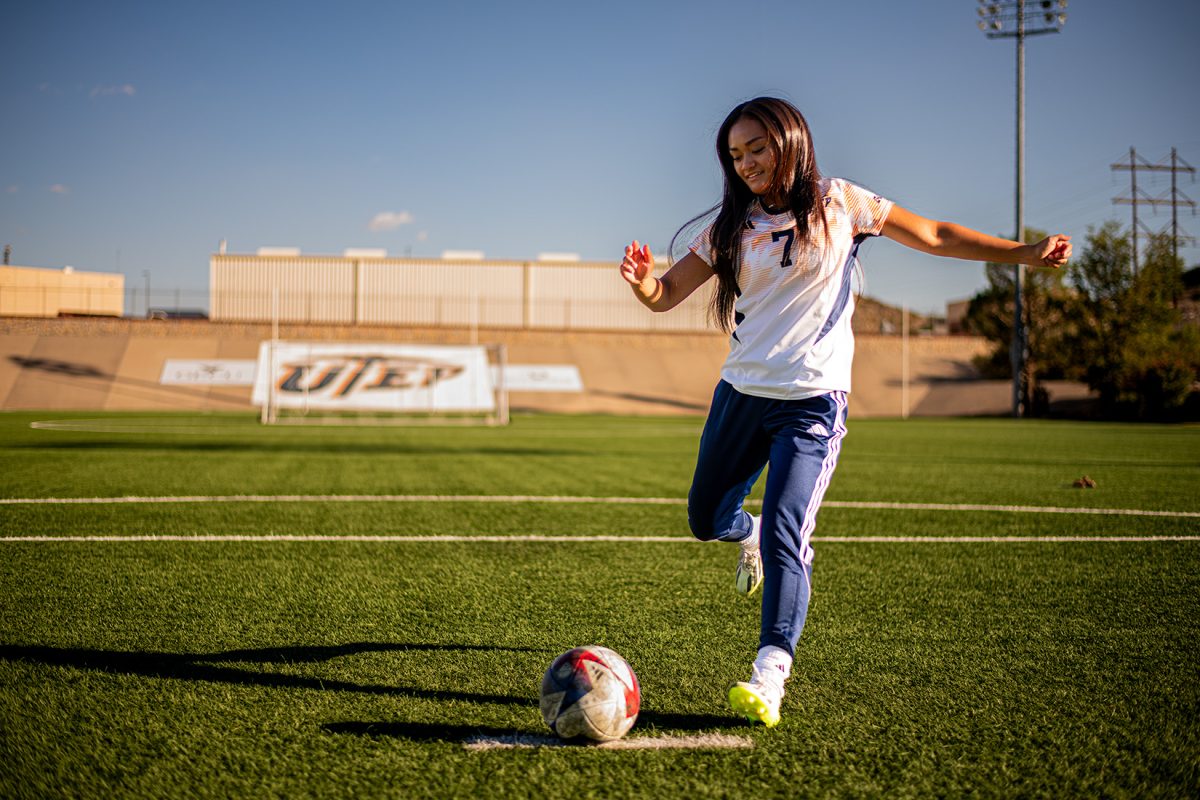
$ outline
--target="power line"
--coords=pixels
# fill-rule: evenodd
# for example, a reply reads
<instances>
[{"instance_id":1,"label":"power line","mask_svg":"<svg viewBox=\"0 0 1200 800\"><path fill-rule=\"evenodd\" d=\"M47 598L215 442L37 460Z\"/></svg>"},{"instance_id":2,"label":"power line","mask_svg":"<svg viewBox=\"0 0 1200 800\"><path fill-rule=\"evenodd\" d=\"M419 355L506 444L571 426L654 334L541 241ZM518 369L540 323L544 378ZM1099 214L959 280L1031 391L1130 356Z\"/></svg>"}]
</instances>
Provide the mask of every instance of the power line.
<instances>
[{"instance_id":1,"label":"power line","mask_svg":"<svg viewBox=\"0 0 1200 800\"><path fill-rule=\"evenodd\" d=\"M1179 189L1177 183L1177 173L1182 172L1191 173L1194 182L1195 168L1178 156L1176 148L1172 147L1168 165L1166 159L1154 165L1137 155L1135 147L1129 147L1129 164L1117 163L1110 165L1111 170L1129 170L1131 183L1129 197L1113 198L1113 204L1129 204L1132 208L1132 221L1131 225L1133 272L1138 273L1138 232L1141 227L1150 237L1165 230L1153 231L1139 221L1137 210L1139 204L1149 205L1152 209L1167 205L1171 206L1171 222L1170 226L1173 258L1178 259L1178 244L1181 239L1195 243L1196 238L1186 234L1179 235L1178 210L1179 205L1190 207L1195 215L1196 203ZM1154 173L1170 171L1171 188L1167 196L1152 197L1136 184L1139 171Z\"/></svg>"}]
</instances>

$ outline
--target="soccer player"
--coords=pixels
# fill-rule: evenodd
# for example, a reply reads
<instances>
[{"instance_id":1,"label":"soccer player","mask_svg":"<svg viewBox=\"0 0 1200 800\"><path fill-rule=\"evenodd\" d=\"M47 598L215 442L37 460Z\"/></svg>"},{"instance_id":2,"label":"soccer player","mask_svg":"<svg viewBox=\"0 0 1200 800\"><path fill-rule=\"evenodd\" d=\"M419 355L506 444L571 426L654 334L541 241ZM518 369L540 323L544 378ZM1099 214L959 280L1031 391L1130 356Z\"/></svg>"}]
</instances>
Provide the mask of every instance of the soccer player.
<instances>
[{"instance_id":1,"label":"soccer player","mask_svg":"<svg viewBox=\"0 0 1200 800\"><path fill-rule=\"evenodd\" d=\"M763 97L735 106L718 130L716 148L725 183L721 203L687 223L676 235L716 211L716 217L690 242L689 253L656 278L650 249L635 240L626 248L619 272L638 300L655 312L671 310L714 276L718 280L710 315L730 337L730 352L722 368L702 435L687 507L690 529L698 539L737 542L741 548L734 581L739 594L752 595L762 586L760 642L749 681L737 683L728 694L733 709L749 719L774 727L809 605L813 551L810 541L818 509L833 473L844 437L854 344L851 321L855 301L851 286L859 243L880 234L921 252L969 260L1060 268L1072 251L1068 235L1053 235L1031 245L991 236L951 223L926 219L848 181L819 174L808 125L798 109L784 100ZM743 511L743 501L764 468L770 465L760 518Z\"/></svg>"}]
</instances>

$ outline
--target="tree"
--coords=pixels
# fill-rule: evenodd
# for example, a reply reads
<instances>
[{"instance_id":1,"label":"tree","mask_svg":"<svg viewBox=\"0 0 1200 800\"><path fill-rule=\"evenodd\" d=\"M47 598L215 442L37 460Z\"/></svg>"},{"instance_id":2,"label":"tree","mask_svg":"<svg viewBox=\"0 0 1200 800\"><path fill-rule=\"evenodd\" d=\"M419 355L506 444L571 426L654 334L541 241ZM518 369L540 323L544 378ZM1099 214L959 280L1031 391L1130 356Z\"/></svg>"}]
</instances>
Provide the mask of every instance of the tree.
<instances>
[{"instance_id":1,"label":"tree","mask_svg":"<svg viewBox=\"0 0 1200 800\"><path fill-rule=\"evenodd\" d=\"M1022 294L1024 327L1026 331L1027 353L1025 364L1023 405L1031 415L1044 414L1048 407L1048 394L1040 384L1043 380L1063 377L1070 366L1063 349L1063 337L1071 301L1070 292L1064 285L1064 274L1057 270L1026 268ZM972 298L964 322L966 330L987 339L993 346L990 352L976 359L975 364L984 377L997 378L1012 378L1011 351L1014 311L1015 269L1013 265L988 262L985 267L988 286ZM1025 231L1026 243L1035 243L1046 237L1044 232L1030 228Z\"/></svg>"},{"instance_id":2,"label":"tree","mask_svg":"<svg viewBox=\"0 0 1200 800\"><path fill-rule=\"evenodd\" d=\"M1141 270L1133 274L1131 241L1114 221L1090 231L1084 252L1067 269L1076 294L1072 304L1065 345L1073 365L1069 371L1098 393L1102 409L1108 414L1148 419L1164 419L1186 402L1200 373L1200 329L1184 320L1178 305L1184 293L1182 262L1172 254L1170 236L1153 235L1141 259Z\"/></svg>"}]
</instances>

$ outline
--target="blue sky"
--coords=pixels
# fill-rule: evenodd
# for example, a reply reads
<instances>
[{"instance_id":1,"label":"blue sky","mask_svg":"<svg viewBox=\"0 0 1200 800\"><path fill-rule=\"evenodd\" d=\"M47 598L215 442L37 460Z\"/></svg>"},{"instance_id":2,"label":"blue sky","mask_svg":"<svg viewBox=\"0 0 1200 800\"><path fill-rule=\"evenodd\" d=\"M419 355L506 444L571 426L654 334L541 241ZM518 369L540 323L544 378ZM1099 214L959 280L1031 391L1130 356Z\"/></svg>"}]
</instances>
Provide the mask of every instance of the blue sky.
<instances>
[{"instance_id":1,"label":"blue sky","mask_svg":"<svg viewBox=\"0 0 1200 800\"><path fill-rule=\"evenodd\" d=\"M148 270L155 288L205 289L209 256L225 238L232 253L279 245L332 254L350 247L386 248L391 254L438 255L445 250L483 250L489 258L530 259L548 250L613 261L632 237L663 250L678 226L717 200L720 183L712 137L730 106L766 93L793 100L811 122L821 171L856 181L922 214L1009 236L1013 228L1015 63L1013 40L989 40L977 29L976 0L804 2L465 2L71 2L22 0L7 7L0 92L5 119L0 177L0 242L13 245L13 264L123 272L136 287ZM1200 108L1194 80L1200 73L1200 3L1071 0L1063 33L1028 39L1026 224L1072 234L1081 248L1088 228L1113 217L1128 225L1130 208L1111 203L1129 192L1129 173L1110 170L1133 146L1151 163L1167 158L1171 148L1200 168ZM883 240L862 248L869 295L929 312L984 285L982 266L927 257ZM1149 196L1166 196L1168 179L1142 176ZM1142 209L1151 228L1167 226L1170 211ZM1179 219L1187 232L1200 237L1200 219L1185 209ZM1200 201L1200 186L1184 175L1180 189ZM1188 265L1200 261L1200 248L1183 248Z\"/></svg>"}]
</instances>

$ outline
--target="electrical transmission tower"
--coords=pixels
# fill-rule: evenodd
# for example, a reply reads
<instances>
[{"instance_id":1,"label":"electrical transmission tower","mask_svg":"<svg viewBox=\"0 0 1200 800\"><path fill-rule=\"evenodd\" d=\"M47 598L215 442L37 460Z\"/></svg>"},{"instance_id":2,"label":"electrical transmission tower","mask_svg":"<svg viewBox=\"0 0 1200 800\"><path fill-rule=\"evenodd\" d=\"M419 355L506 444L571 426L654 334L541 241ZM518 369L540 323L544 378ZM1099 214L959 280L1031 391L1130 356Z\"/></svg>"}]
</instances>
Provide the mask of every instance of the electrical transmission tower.
<instances>
[{"instance_id":1,"label":"electrical transmission tower","mask_svg":"<svg viewBox=\"0 0 1200 800\"><path fill-rule=\"evenodd\" d=\"M1178 221L1178 206L1190 207L1195 216L1196 204L1177 187L1177 173L1184 172L1191 174L1194 183L1196 169L1177 155L1176 149L1172 147L1169 163L1152 164L1137 154L1135 148L1131 147L1129 153L1129 163L1111 164L1111 170L1129 170L1131 183L1129 197L1113 198L1113 204L1127 204L1132 206L1132 253L1134 274L1138 273L1138 235L1139 227L1150 236L1166 230L1153 231L1140 222L1138 216L1138 204L1148 205L1155 210L1160 206L1171 205L1171 224L1172 256L1178 259L1178 241L1183 240L1195 243L1196 238L1186 234L1180 235ZM1169 171L1171 175L1171 187L1168 196L1152 197L1137 185L1138 171L1157 172Z\"/></svg>"}]
</instances>

